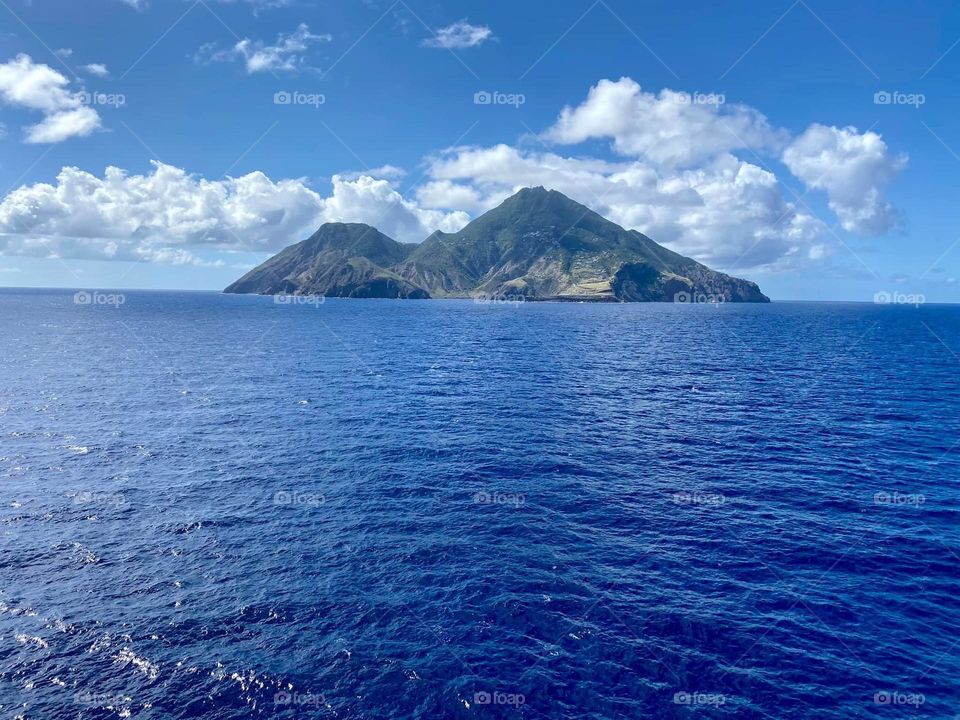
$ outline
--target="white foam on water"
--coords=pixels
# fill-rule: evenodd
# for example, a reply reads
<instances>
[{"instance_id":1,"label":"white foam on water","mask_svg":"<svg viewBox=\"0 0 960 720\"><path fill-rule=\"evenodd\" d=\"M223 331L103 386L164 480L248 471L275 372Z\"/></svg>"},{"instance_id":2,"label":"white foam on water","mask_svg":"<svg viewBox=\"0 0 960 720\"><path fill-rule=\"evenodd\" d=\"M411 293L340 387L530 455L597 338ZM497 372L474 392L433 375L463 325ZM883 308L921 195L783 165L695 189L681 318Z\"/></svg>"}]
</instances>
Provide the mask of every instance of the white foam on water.
<instances>
[{"instance_id":1,"label":"white foam on water","mask_svg":"<svg viewBox=\"0 0 960 720\"><path fill-rule=\"evenodd\" d=\"M73 547L77 554L82 555L82 561L86 564L95 564L100 562L102 559L80 543L74 541Z\"/></svg>"},{"instance_id":2,"label":"white foam on water","mask_svg":"<svg viewBox=\"0 0 960 720\"><path fill-rule=\"evenodd\" d=\"M115 658L116 662L125 666L132 665L141 672L148 676L151 681L155 680L159 675L160 670L159 666L142 657L138 656L131 650L125 646Z\"/></svg>"},{"instance_id":3,"label":"white foam on water","mask_svg":"<svg viewBox=\"0 0 960 720\"><path fill-rule=\"evenodd\" d=\"M15 634L15 639L23 645L30 646L40 649L48 649L49 645L45 640L37 636L29 636L23 633Z\"/></svg>"}]
</instances>

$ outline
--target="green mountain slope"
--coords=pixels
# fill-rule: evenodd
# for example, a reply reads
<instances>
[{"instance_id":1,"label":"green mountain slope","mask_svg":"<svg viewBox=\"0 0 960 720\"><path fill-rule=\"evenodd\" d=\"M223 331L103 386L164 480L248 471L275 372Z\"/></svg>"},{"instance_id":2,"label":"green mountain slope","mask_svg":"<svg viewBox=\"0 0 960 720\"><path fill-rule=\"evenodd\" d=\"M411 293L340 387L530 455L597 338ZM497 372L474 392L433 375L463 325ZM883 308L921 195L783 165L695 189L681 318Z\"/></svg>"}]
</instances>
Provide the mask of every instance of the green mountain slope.
<instances>
[{"instance_id":1,"label":"green mountain slope","mask_svg":"<svg viewBox=\"0 0 960 720\"><path fill-rule=\"evenodd\" d=\"M227 288L226 292L291 293L357 297L470 297L479 295L533 299L612 301L668 301L703 298L739 302L768 302L756 284L720 273L664 248L637 231L628 231L558 192L527 187L455 233L436 232L419 245L403 245L364 225L327 224L308 240L286 249Z\"/></svg>"},{"instance_id":2,"label":"green mountain slope","mask_svg":"<svg viewBox=\"0 0 960 720\"><path fill-rule=\"evenodd\" d=\"M227 293L322 295L333 297L362 297L425 298L430 296L423 289L405 280L388 268L402 262L415 246L398 243L366 224L327 223L308 239L286 248L251 271L225 289Z\"/></svg>"}]
</instances>

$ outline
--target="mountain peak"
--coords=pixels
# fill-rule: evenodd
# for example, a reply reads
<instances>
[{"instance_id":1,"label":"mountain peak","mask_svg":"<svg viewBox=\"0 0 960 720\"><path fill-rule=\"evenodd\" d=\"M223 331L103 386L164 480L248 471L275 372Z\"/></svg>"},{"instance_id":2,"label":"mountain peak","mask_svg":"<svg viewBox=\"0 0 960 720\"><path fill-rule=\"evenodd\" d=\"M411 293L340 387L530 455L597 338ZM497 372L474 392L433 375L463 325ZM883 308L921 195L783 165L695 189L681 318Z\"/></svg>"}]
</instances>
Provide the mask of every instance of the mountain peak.
<instances>
[{"instance_id":1,"label":"mountain peak","mask_svg":"<svg viewBox=\"0 0 960 720\"><path fill-rule=\"evenodd\" d=\"M627 230L558 191L539 186L523 188L455 233L435 232L420 245L402 245L363 223L327 223L307 241L286 249L227 288L229 292L292 292L357 297L469 297L479 293L495 296L521 296L532 299L619 301L670 301L676 298L713 297L742 302L767 302L755 284L724 275L664 248L640 233Z\"/></svg>"},{"instance_id":2,"label":"mountain peak","mask_svg":"<svg viewBox=\"0 0 960 720\"><path fill-rule=\"evenodd\" d=\"M533 187L526 187L522 188L507 199L507 201L514 199L524 199L528 200L541 199L552 197L560 197L570 200L564 194L552 189L548 190L543 186L537 186Z\"/></svg>"},{"instance_id":3,"label":"mountain peak","mask_svg":"<svg viewBox=\"0 0 960 720\"><path fill-rule=\"evenodd\" d=\"M581 214L589 209L557 190L547 189L541 186L523 188L505 200L499 207L515 213L530 214L539 211L548 211L561 214L565 211Z\"/></svg>"},{"instance_id":4,"label":"mountain peak","mask_svg":"<svg viewBox=\"0 0 960 720\"><path fill-rule=\"evenodd\" d=\"M323 223L315 232L312 237L336 233L351 232L364 232L368 231L379 232L373 227L365 223L353 223L337 221Z\"/></svg>"}]
</instances>

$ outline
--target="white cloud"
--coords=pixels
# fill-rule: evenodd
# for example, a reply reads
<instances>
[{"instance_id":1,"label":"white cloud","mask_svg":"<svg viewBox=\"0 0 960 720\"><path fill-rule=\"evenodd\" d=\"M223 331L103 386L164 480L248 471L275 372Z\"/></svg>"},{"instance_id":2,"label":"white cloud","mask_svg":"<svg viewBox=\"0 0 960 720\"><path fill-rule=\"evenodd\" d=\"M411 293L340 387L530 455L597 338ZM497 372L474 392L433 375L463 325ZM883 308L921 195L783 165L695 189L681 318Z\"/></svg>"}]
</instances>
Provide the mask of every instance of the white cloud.
<instances>
[{"instance_id":1,"label":"white cloud","mask_svg":"<svg viewBox=\"0 0 960 720\"><path fill-rule=\"evenodd\" d=\"M328 34L320 35L310 33L308 25L301 23L295 31L289 35L279 34L275 45L267 45L263 41L246 38L237 42L232 48L225 50L217 50L213 44L203 46L197 53L196 59L201 62L227 62L237 60L243 60L248 74L259 72L293 72L307 68L305 53L311 44L332 41L332 36Z\"/></svg>"},{"instance_id":2,"label":"white cloud","mask_svg":"<svg viewBox=\"0 0 960 720\"><path fill-rule=\"evenodd\" d=\"M592 159L566 157L552 153L529 153L504 145L485 148L455 148L435 159L429 170L431 180L417 189L417 199L423 207L435 209L465 208L475 215L496 205L522 186L542 185L556 189L626 228L636 229L679 252L720 268L785 267L816 256L815 245L823 227L815 218L796 209L782 197L774 174L726 154L697 169L666 171L637 160L613 163Z\"/></svg>"},{"instance_id":3,"label":"white cloud","mask_svg":"<svg viewBox=\"0 0 960 720\"><path fill-rule=\"evenodd\" d=\"M63 59L66 59L73 55L73 50L70 48L60 48L54 51L54 55Z\"/></svg>"},{"instance_id":4,"label":"white cloud","mask_svg":"<svg viewBox=\"0 0 960 720\"><path fill-rule=\"evenodd\" d=\"M25 128L27 143L57 143L72 137L89 135L101 126L100 117L94 109L84 106L81 94L68 90L69 80L60 73L47 65L35 63L30 56L22 54L0 66L0 101L8 105L41 112L45 117L40 123Z\"/></svg>"},{"instance_id":5,"label":"white cloud","mask_svg":"<svg viewBox=\"0 0 960 720\"><path fill-rule=\"evenodd\" d=\"M367 222L398 239L421 242L434 229L456 230L468 221L466 213L422 209L414 203L403 199L386 180L363 176L353 180L333 177L333 194L325 198L296 179L273 181L261 172L215 181L195 177L178 168L154 161L151 173L133 176L116 167L108 167L101 178L73 167L62 168L54 184L40 183L15 189L0 202L0 254L110 260L137 260L181 264L204 264L195 252L238 251L274 252L307 236L325 221Z\"/></svg>"},{"instance_id":6,"label":"white cloud","mask_svg":"<svg viewBox=\"0 0 960 720\"><path fill-rule=\"evenodd\" d=\"M365 176L369 176L392 180L398 180L402 178L407 174L406 170L389 164L386 164L382 166L362 171L352 171L343 173L339 173L339 177L353 180Z\"/></svg>"},{"instance_id":7,"label":"white cloud","mask_svg":"<svg viewBox=\"0 0 960 720\"><path fill-rule=\"evenodd\" d=\"M365 176L351 180L334 175L333 180L333 195L323 201L322 220L328 222L364 222L375 227L387 235L403 242L420 242L437 229L452 233L463 227L471 218L462 210L447 212L435 209L424 209L412 201L404 199L386 180Z\"/></svg>"},{"instance_id":8,"label":"white cloud","mask_svg":"<svg viewBox=\"0 0 960 720\"><path fill-rule=\"evenodd\" d=\"M450 180L433 180L417 188L416 197L421 204L428 208L460 208L472 214L477 215L496 205L501 195L508 196L502 191L493 191L493 195L485 194L475 186L458 183Z\"/></svg>"},{"instance_id":9,"label":"white cloud","mask_svg":"<svg viewBox=\"0 0 960 720\"><path fill-rule=\"evenodd\" d=\"M577 144L592 139L612 139L614 150L621 155L642 158L661 165L689 166L700 163L722 154L743 149L767 149L780 147L785 135L771 128L765 116L749 106L722 102L723 96L692 94L666 89L657 94L645 92L629 77L616 81L602 80L590 90L587 99L578 106L564 108L555 124L544 133L544 139L560 144Z\"/></svg>"},{"instance_id":10,"label":"white cloud","mask_svg":"<svg viewBox=\"0 0 960 720\"><path fill-rule=\"evenodd\" d=\"M270 253L303 238L325 221L366 222L401 241L419 242L435 230L455 231L520 188L539 185L557 189L624 227L636 229L674 250L726 271L787 269L824 260L835 249L823 223L802 207L785 199L775 174L737 153L744 150L778 156L807 186L826 191L830 206L848 231L879 232L889 227L895 213L881 196L905 164L906 157L893 157L879 135L815 125L793 141L782 131L772 129L760 113L745 106L703 108L673 101L667 90L653 96L628 79L598 83L582 105L565 111L545 136L556 143L573 144L596 138L611 138L617 153L608 159L506 145L449 148L427 159L426 179L405 196L397 189L404 170L387 165L372 171L334 174L330 195L319 194L300 179L272 180L260 172L213 182L157 162L148 174L134 175L109 167L101 178L74 168L64 168L54 183L20 187L0 201L0 254L50 255L202 263L210 252L253 250ZM16 89L17 103L56 109L48 97L63 85L42 72L33 83ZM739 127L735 143L718 123Z\"/></svg>"},{"instance_id":11,"label":"white cloud","mask_svg":"<svg viewBox=\"0 0 960 720\"><path fill-rule=\"evenodd\" d=\"M493 38L492 30L488 26L471 24L465 20L461 20L450 25L436 30L433 37L423 41L423 46L444 49L463 49L477 46Z\"/></svg>"},{"instance_id":12,"label":"white cloud","mask_svg":"<svg viewBox=\"0 0 960 720\"><path fill-rule=\"evenodd\" d=\"M82 66L82 69L95 76L100 78L104 78L108 77L110 73L106 65L99 63L92 63Z\"/></svg>"},{"instance_id":13,"label":"white cloud","mask_svg":"<svg viewBox=\"0 0 960 720\"><path fill-rule=\"evenodd\" d=\"M803 181L807 187L826 192L829 206L838 217L843 228L847 231L870 235L884 234L898 223L896 211L884 198L885 191L906 165L908 159L906 155L891 155L886 144L878 134L869 131L861 134L853 127L840 128L814 124L788 146L783 154L783 161L794 175Z\"/></svg>"},{"instance_id":14,"label":"white cloud","mask_svg":"<svg viewBox=\"0 0 960 720\"><path fill-rule=\"evenodd\" d=\"M0 97L8 104L50 113L79 105L79 98L68 90L69 80L57 71L47 65L34 63L29 55L22 54L0 66Z\"/></svg>"},{"instance_id":15,"label":"white cloud","mask_svg":"<svg viewBox=\"0 0 960 720\"><path fill-rule=\"evenodd\" d=\"M89 107L81 107L71 110L67 110L49 115L41 122L26 129L26 142L36 144L47 144L58 143L76 136L87 136L100 127L100 118L97 112Z\"/></svg>"},{"instance_id":16,"label":"white cloud","mask_svg":"<svg viewBox=\"0 0 960 720\"><path fill-rule=\"evenodd\" d=\"M10 193L0 204L0 232L32 237L127 241L146 246L210 245L218 247L269 251L283 246L294 233L312 224L321 206L322 199L298 180L282 180L275 183L259 172L220 181L211 181L189 175L184 170L154 161L152 173L144 175L130 175L117 167L108 167L102 178L72 167L66 167L59 174L54 185L43 183L22 187Z\"/></svg>"}]
</instances>

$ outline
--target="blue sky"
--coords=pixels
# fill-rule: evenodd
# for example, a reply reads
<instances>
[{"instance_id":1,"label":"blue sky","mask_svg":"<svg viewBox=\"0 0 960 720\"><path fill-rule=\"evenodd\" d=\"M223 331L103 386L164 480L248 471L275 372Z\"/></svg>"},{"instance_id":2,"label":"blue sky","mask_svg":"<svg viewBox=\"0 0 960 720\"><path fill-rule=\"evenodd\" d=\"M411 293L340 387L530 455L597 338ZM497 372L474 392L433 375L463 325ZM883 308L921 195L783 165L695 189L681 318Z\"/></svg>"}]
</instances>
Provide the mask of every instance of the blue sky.
<instances>
[{"instance_id":1,"label":"blue sky","mask_svg":"<svg viewBox=\"0 0 960 720\"><path fill-rule=\"evenodd\" d=\"M552 186L620 223L717 268L755 280L774 299L872 299L876 292L922 293L929 301L960 301L960 206L955 199L960 168L960 43L960 7L948 2L726 2L434 2L423 0L85 0L4 0L0 5L0 286L34 286L220 289L260 260L330 220L366 221L403 241L418 241L435 229L454 230L525 184Z\"/></svg>"}]
</instances>

